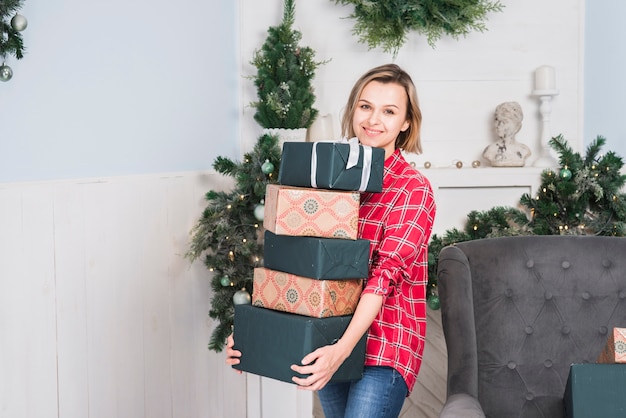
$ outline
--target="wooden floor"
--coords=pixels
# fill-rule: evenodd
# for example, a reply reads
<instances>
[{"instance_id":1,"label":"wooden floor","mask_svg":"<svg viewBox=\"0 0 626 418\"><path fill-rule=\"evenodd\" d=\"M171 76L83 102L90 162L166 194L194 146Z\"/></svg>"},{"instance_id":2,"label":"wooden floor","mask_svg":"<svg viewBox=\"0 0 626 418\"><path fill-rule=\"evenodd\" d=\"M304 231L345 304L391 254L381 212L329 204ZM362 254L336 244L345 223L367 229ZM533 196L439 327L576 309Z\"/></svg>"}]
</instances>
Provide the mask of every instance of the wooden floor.
<instances>
[{"instance_id":1,"label":"wooden floor","mask_svg":"<svg viewBox=\"0 0 626 418\"><path fill-rule=\"evenodd\" d=\"M401 411L400 418L437 418L445 400L447 368L447 353L441 323L441 311L428 309L428 319L426 343L423 363L415 386L411 396L407 398ZM315 395L313 418L325 418L317 397Z\"/></svg>"}]
</instances>

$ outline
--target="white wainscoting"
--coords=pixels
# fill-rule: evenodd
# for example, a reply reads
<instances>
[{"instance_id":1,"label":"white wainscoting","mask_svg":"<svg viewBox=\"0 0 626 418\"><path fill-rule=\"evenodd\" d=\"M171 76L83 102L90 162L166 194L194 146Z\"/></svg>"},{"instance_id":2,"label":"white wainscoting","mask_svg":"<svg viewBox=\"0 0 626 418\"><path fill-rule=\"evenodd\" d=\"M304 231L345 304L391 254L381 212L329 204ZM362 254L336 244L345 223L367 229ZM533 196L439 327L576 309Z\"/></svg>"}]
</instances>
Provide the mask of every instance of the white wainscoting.
<instances>
[{"instance_id":1,"label":"white wainscoting","mask_svg":"<svg viewBox=\"0 0 626 418\"><path fill-rule=\"evenodd\" d=\"M184 257L191 229L205 205L204 193L212 188L220 188L224 180L218 176L194 172L190 173L0 185L0 376L0 416L4 418L67 418L246 417L246 389L240 377L224 365L223 355L208 351L207 345L213 324L208 316L210 293L207 270L200 261L191 265Z\"/></svg>"}]
</instances>

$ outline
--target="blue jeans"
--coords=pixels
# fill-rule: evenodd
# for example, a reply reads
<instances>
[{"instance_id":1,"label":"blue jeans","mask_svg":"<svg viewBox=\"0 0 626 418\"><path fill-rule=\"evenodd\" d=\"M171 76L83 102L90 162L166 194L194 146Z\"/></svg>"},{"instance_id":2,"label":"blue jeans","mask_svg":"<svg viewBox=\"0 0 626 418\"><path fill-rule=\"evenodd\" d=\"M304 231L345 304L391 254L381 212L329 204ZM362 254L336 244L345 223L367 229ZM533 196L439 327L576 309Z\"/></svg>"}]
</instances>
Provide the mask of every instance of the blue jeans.
<instances>
[{"instance_id":1,"label":"blue jeans","mask_svg":"<svg viewBox=\"0 0 626 418\"><path fill-rule=\"evenodd\" d=\"M401 375L392 367L365 366L363 376L360 380L348 382L328 383L318 394L325 418L398 418L407 394L407 387Z\"/></svg>"}]
</instances>

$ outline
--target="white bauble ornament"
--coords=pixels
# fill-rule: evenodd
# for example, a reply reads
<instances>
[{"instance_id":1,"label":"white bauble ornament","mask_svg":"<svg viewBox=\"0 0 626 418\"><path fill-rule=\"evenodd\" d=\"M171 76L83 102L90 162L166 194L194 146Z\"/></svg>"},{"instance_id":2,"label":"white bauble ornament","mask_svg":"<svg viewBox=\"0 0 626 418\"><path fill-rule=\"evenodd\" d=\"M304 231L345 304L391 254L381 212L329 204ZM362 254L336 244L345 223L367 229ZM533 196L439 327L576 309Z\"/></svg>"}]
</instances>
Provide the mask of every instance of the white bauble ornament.
<instances>
[{"instance_id":1,"label":"white bauble ornament","mask_svg":"<svg viewBox=\"0 0 626 418\"><path fill-rule=\"evenodd\" d=\"M27 19L23 16L19 14L16 14L11 20L11 25L13 29L19 32L25 30L28 24Z\"/></svg>"},{"instance_id":2,"label":"white bauble ornament","mask_svg":"<svg viewBox=\"0 0 626 418\"><path fill-rule=\"evenodd\" d=\"M255 207L254 212L254 214L255 218L259 221L263 221L264 219L265 204L259 204Z\"/></svg>"},{"instance_id":3,"label":"white bauble ornament","mask_svg":"<svg viewBox=\"0 0 626 418\"><path fill-rule=\"evenodd\" d=\"M251 297L249 293L244 288L236 292L233 296L233 302L235 305L250 304L251 302Z\"/></svg>"},{"instance_id":4,"label":"white bauble ornament","mask_svg":"<svg viewBox=\"0 0 626 418\"><path fill-rule=\"evenodd\" d=\"M4 81L4 82L8 81L12 78L13 74L12 68L6 65L7 64L2 64L0 67L0 81Z\"/></svg>"}]
</instances>

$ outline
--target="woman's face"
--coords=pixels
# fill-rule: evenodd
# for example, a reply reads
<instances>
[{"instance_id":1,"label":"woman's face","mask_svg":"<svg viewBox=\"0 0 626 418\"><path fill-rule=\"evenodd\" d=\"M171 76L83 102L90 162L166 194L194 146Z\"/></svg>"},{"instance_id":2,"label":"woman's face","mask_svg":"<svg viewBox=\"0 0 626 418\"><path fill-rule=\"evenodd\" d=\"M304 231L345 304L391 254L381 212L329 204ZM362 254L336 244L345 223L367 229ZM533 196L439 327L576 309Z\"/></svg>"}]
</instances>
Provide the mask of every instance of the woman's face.
<instances>
[{"instance_id":1,"label":"woman's face","mask_svg":"<svg viewBox=\"0 0 626 418\"><path fill-rule=\"evenodd\" d=\"M395 152L395 142L400 132L406 131L410 123L407 119L407 108L408 104L405 89L397 83L383 83L376 81L371 81L363 89L354 112L352 120L352 127L360 143L367 146L376 147L385 149L385 159Z\"/></svg>"}]
</instances>

